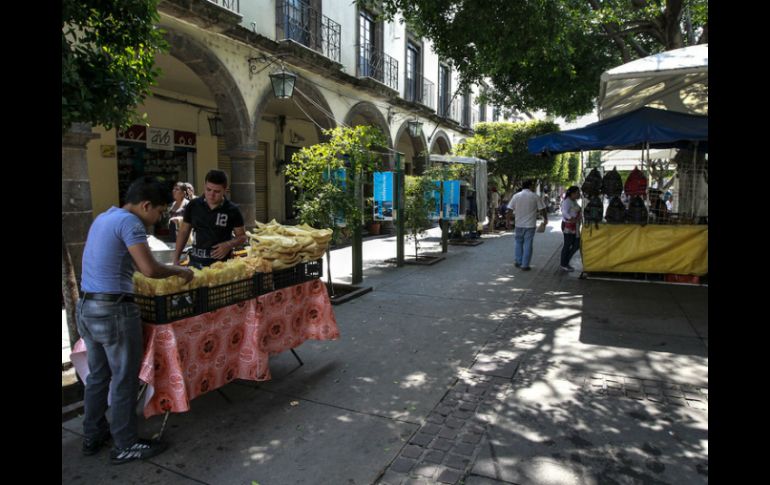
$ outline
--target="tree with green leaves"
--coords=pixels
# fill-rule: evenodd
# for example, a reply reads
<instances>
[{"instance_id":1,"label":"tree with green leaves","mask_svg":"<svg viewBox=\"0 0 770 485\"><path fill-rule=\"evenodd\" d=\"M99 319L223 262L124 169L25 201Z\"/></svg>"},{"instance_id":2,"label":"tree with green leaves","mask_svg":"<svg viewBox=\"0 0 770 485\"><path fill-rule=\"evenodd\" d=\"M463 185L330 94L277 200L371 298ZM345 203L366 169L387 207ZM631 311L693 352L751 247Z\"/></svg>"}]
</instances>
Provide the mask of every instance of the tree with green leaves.
<instances>
[{"instance_id":1,"label":"tree with green leaves","mask_svg":"<svg viewBox=\"0 0 770 485\"><path fill-rule=\"evenodd\" d=\"M405 176L405 192L404 225L408 232L408 237L414 240L415 254L415 261L418 257L419 245L419 236L431 227L430 213L435 208L435 200L432 196L435 186L432 180L426 176Z\"/></svg>"},{"instance_id":2,"label":"tree with green leaves","mask_svg":"<svg viewBox=\"0 0 770 485\"><path fill-rule=\"evenodd\" d=\"M79 296L74 260L79 262L91 217L90 184L82 182L82 174L88 173L85 151L87 140L92 138L89 125L101 125L107 128L128 126L137 119L136 108L146 97L159 72L154 66L155 54L167 48L162 33L155 25L158 21L157 0L125 0L118 2L107 2L96 0L63 0L61 23L62 61L62 134L63 140L62 177L62 209L62 291L64 298L71 345L75 345L78 335L75 323L75 303Z\"/></svg>"},{"instance_id":3,"label":"tree with green leaves","mask_svg":"<svg viewBox=\"0 0 770 485\"><path fill-rule=\"evenodd\" d=\"M159 20L157 9L158 0L128 0L117 2L106 2L95 0L62 0L62 133L66 132L72 123L78 122L104 126L108 129L115 127L125 127L139 120L135 109L148 95L160 72L154 65L156 54L168 48L156 24Z\"/></svg>"},{"instance_id":4,"label":"tree with green leaves","mask_svg":"<svg viewBox=\"0 0 770 485\"><path fill-rule=\"evenodd\" d=\"M529 138L560 130L558 125L549 121L535 121L510 123L506 122L488 122L475 125L475 133L473 137L468 138L456 148L455 152L460 155L473 156L487 160L490 175L502 181L505 193L511 192L516 184L524 179L546 179L553 176L556 166L556 157L529 153L526 142Z\"/></svg>"},{"instance_id":5,"label":"tree with green leaves","mask_svg":"<svg viewBox=\"0 0 770 485\"><path fill-rule=\"evenodd\" d=\"M365 174L370 173L380 168L384 156L378 149L388 143L380 130L372 126L357 126L355 127L338 127L331 130L324 130L324 134L329 137L328 141L303 148L293 155L292 159L286 167L287 180L294 189L298 197L295 206L298 210L300 221L315 228L333 228L333 240L338 240L343 227L352 227L363 223L364 212L357 199L355 192L356 185L361 183ZM330 249L327 248L327 264L330 264ZM328 282L331 287L331 274L328 270Z\"/></svg>"},{"instance_id":6,"label":"tree with green leaves","mask_svg":"<svg viewBox=\"0 0 770 485\"><path fill-rule=\"evenodd\" d=\"M708 42L708 0L425 0L383 0L383 17L391 20L402 15L409 28L418 35L431 39L436 53L442 58L452 62L459 72L463 83L478 83L487 78L493 85L485 97L490 102L522 112L543 110L554 116L572 117L593 111L600 73L617 65L662 51ZM365 5L372 0L356 0L359 5Z\"/></svg>"}]
</instances>

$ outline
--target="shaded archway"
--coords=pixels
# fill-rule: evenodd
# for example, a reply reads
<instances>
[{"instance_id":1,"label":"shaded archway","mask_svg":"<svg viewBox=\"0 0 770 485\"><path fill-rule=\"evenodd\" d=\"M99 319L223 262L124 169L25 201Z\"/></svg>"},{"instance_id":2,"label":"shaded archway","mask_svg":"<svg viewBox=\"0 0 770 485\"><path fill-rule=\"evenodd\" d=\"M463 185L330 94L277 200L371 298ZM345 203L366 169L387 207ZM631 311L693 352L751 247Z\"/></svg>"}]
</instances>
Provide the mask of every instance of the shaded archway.
<instances>
[{"instance_id":1,"label":"shaded archway","mask_svg":"<svg viewBox=\"0 0 770 485\"><path fill-rule=\"evenodd\" d=\"M352 107L348 112L344 120L345 125L350 126L368 125L376 127L380 129L387 140L387 148L393 148L393 141L390 134L390 127L384 116L374 104L365 101L361 101Z\"/></svg>"},{"instance_id":2,"label":"shaded archway","mask_svg":"<svg viewBox=\"0 0 770 485\"><path fill-rule=\"evenodd\" d=\"M397 131L395 139L396 140L395 149L405 154L405 173L409 175L421 175L424 171L426 167L427 143L424 133L420 133L418 137L412 137L408 130L408 121L404 121Z\"/></svg>"},{"instance_id":3,"label":"shaded archway","mask_svg":"<svg viewBox=\"0 0 770 485\"><path fill-rule=\"evenodd\" d=\"M295 83L294 93L290 99L279 99L274 96L271 85L265 86L256 106L254 128L258 154L257 161L256 186L257 220L265 222L272 219L291 224L296 222L295 193L286 183L284 172L285 167L291 160L294 154L302 148L314 145L325 140L323 130L335 128L337 124L328 102L318 88L308 80L298 76Z\"/></svg>"},{"instance_id":4,"label":"shaded archway","mask_svg":"<svg viewBox=\"0 0 770 485\"><path fill-rule=\"evenodd\" d=\"M255 161L257 150L251 119L239 87L228 69L215 53L198 41L172 27L164 26L166 30L165 37L170 47L169 54L183 63L195 73L210 91L223 123L224 150L218 148L217 161L218 165L224 161L229 161L230 175L229 187L231 199L240 207L247 229L253 227L256 213L255 174Z\"/></svg>"},{"instance_id":5,"label":"shaded archway","mask_svg":"<svg viewBox=\"0 0 770 485\"><path fill-rule=\"evenodd\" d=\"M433 136L431 140L430 147L430 153L444 155L450 153L452 147L449 138L446 133L442 130L438 130Z\"/></svg>"}]
</instances>

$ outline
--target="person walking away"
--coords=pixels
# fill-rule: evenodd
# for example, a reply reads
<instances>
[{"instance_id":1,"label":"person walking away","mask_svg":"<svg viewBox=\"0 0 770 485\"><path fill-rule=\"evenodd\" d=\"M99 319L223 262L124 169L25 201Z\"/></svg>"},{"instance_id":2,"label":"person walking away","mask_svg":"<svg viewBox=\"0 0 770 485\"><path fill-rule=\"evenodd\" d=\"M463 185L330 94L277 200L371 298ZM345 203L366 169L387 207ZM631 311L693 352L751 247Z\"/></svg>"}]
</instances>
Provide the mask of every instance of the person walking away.
<instances>
[{"instance_id":1,"label":"person walking away","mask_svg":"<svg viewBox=\"0 0 770 485\"><path fill-rule=\"evenodd\" d=\"M187 205L195 196L191 195L188 186L193 187L191 185L180 181L175 184L172 190L172 195L174 200L169 210L169 233L172 241L176 241L178 228L182 221L184 212Z\"/></svg>"},{"instance_id":2,"label":"person walking away","mask_svg":"<svg viewBox=\"0 0 770 485\"><path fill-rule=\"evenodd\" d=\"M133 182L127 191L125 204L120 208L114 206L98 216L89 229L82 260L82 293L76 305L77 328L86 345L89 373L85 383L83 428L85 436L82 451L84 455L95 455L112 437L111 463L118 464L149 458L163 451L167 447L163 442L139 439L135 407L139 384L139 374L143 350L143 332L139 306L133 302L133 263L142 274L151 278L165 278L178 275L187 283L194 277L191 269L178 266L167 266L155 261L148 244L146 228L155 225L165 212L171 198L165 185L150 177L142 177ZM110 418L109 424L105 415L108 408L108 391L111 395Z\"/></svg>"},{"instance_id":3,"label":"person walking away","mask_svg":"<svg viewBox=\"0 0 770 485\"><path fill-rule=\"evenodd\" d=\"M538 211L542 214L546 225L548 220L547 210L541 197L532 192L533 180L527 180L522 185L522 190L514 195L511 199L508 205L508 213L513 213L514 219L515 243L515 266L525 271L530 271L530 262L533 250L533 242L537 220Z\"/></svg>"},{"instance_id":4,"label":"person walking away","mask_svg":"<svg viewBox=\"0 0 770 485\"><path fill-rule=\"evenodd\" d=\"M564 239L563 249L562 247L560 265L562 270L569 272L574 271L574 268L569 264L571 259L579 249L580 242L579 237L581 207L580 207L576 200L580 197L580 189L576 186L569 187L561 204L562 221L561 225Z\"/></svg>"},{"instance_id":5,"label":"person walking away","mask_svg":"<svg viewBox=\"0 0 770 485\"><path fill-rule=\"evenodd\" d=\"M491 203L490 205L491 209L491 217L488 228L491 232L495 232L496 228L497 214L500 203L500 196L498 192L497 193L497 188L493 186L491 189L491 193L490 197Z\"/></svg>"},{"instance_id":6,"label":"person walking away","mask_svg":"<svg viewBox=\"0 0 770 485\"><path fill-rule=\"evenodd\" d=\"M182 223L177 236L174 260L174 264L179 264L179 259L188 239L191 231L195 230L195 242L190 252L190 265L199 269L230 257L234 248L245 243L247 239L245 232L243 217L237 205L233 203L224 196L228 184L227 175L222 170L210 170L205 177L205 186L204 193L190 202L186 207Z\"/></svg>"}]
</instances>

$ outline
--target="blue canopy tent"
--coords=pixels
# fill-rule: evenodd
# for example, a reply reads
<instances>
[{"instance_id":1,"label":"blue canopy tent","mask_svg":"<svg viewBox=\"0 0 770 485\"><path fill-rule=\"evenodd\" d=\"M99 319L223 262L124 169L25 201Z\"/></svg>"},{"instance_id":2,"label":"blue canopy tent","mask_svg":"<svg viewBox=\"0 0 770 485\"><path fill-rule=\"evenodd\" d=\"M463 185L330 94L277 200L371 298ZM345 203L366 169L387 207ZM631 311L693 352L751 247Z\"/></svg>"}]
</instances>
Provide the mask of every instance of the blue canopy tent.
<instances>
[{"instance_id":1,"label":"blue canopy tent","mask_svg":"<svg viewBox=\"0 0 770 485\"><path fill-rule=\"evenodd\" d=\"M692 149L692 142L698 142L698 151L707 151L708 129L708 116L691 115L665 110L644 107L634 111L599 121L578 129L551 133L528 139L528 149L530 153L556 154L565 152L623 148L630 149L657 148L685 148Z\"/></svg>"}]
</instances>

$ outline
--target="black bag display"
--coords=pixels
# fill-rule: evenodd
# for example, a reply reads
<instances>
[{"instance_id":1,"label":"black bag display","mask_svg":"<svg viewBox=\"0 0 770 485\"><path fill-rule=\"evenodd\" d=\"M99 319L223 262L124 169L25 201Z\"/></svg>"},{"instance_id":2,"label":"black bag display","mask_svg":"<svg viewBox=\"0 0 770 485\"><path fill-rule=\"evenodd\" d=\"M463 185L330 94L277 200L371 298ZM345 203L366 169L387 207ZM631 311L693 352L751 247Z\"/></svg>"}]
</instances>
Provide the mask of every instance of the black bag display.
<instances>
[{"instance_id":1,"label":"black bag display","mask_svg":"<svg viewBox=\"0 0 770 485\"><path fill-rule=\"evenodd\" d=\"M602 185L602 177L597 168L593 168L586 177L581 187L581 190L586 197L590 197L597 196L601 193Z\"/></svg>"},{"instance_id":2,"label":"black bag display","mask_svg":"<svg viewBox=\"0 0 770 485\"><path fill-rule=\"evenodd\" d=\"M603 204L601 199L597 194L589 199L588 203L584 210L584 221L587 223L594 222L597 229L598 227L598 223L602 221L603 215Z\"/></svg>"},{"instance_id":3,"label":"black bag display","mask_svg":"<svg viewBox=\"0 0 770 485\"><path fill-rule=\"evenodd\" d=\"M626 209L622 201L618 196L613 196L610 200L605 216L607 223L616 224L620 224L626 222Z\"/></svg>"},{"instance_id":4,"label":"black bag display","mask_svg":"<svg viewBox=\"0 0 770 485\"><path fill-rule=\"evenodd\" d=\"M647 224L648 218L648 211L643 200L640 196L634 196L629 203L628 214L628 222L635 224L640 224L643 226Z\"/></svg>"},{"instance_id":5,"label":"black bag display","mask_svg":"<svg viewBox=\"0 0 770 485\"><path fill-rule=\"evenodd\" d=\"M613 170L606 173L605 174L602 180L602 193L610 197L620 196L622 192L623 188L623 183L620 175L614 167Z\"/></svg>"}]
</instances>

